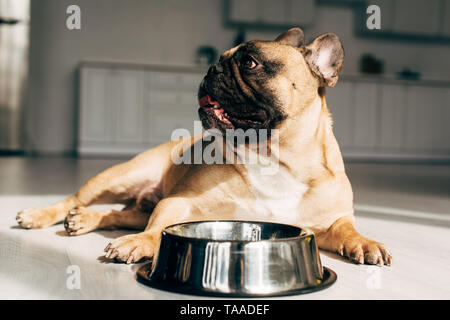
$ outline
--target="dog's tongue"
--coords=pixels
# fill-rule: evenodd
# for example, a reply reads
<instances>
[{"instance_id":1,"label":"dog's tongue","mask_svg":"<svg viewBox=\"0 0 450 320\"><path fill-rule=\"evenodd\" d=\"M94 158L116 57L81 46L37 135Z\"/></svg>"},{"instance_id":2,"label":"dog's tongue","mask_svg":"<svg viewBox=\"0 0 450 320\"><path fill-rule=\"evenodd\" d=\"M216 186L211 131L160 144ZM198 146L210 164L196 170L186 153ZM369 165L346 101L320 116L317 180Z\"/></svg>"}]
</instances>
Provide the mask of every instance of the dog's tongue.
<instances>
[{"instance_id":1,"label":"dog's tongue","mask_svg":"<svg viewBox=\"0 0 450 320\"><path fill-rule=\"evenodd\" d=\"M201 98L200 97L199 103L200 107L204 107L210 105L220 107L220 103L217 101L212 100L210 96L207 93L206 95Z\"/></svg>"},{"instance_id":2,"label":"dog's tongue","mask_svg":"<svg viewBox=\"0 0 450 320\"><path fill-rule=\"evenodd\" d=\"M212 100L212 99L207 93L206 95L201 98L200 97L199 103L200 107L204 107L213 106L214 108L212 109L215 116L221 121L225 123L231 124L231 122L225 117L223 108L220 108L220 103L217 101Z\"/></svg>"}]
</instances>

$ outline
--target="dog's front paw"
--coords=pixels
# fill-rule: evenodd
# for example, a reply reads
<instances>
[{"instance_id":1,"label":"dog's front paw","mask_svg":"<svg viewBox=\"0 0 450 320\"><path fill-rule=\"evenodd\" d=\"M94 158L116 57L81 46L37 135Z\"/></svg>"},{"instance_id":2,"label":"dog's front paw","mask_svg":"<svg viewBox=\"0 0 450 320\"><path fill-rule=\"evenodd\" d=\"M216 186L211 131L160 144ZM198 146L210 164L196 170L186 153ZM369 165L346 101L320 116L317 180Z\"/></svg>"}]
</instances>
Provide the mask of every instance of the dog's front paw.
<instances>
[{"instance_id":1,"label":"dog's front paw","mask_svg":"<svg viewBox=\"0 0 450 320\"><path fill-rule=\"evenodd\" d=\"M84 234L99 228L101 221L104 215L100 212L83 207L77 207L69 211L64 221L64 226L68 234L72 236Z\"/></svg>"},{"instance_id":2,"label":"dog's front paw","mask_svg":"<svg viewBox=\"0 0 450 320\"><path fill-rule=\"evenodd\" d=\"M338 248L337 252L341 255L347 258L356 263L362 264L366 263L367 264L377 265L381 266L386 265L390 266L392 263L392 256L383 244L377 242L366 238L361 236L348 239Z\"/></svg>"},{"instance_id":3,"label":"dog's front paw","mask_svg":"<svg viewBox=\"0 0 450 320\"><path fill-rule=\"evenodd\" d=\"M133 262L137 262L144 258L149 258L153 257L157 248L157 241L156 237L151 234L143 232L139 234L123 236L114 240L106 247L104 251L106 252L105 257L111 259L116 259L120 261L125 262L129 264Z\"/></svg>"},{"instance_id":4,"label":"dog's front paw","mask_svg":"<svg viewBox=\"0 0 450 320\"><path fill-rule=\"evenodd\" d=\"M17 213L16 220L20 227L27 229L37 228L41 228L49 226L54 224L53 217L55 214L52 209L38 208L33 208L29 209L26 209Z\"/></svg>"}]
</instances>

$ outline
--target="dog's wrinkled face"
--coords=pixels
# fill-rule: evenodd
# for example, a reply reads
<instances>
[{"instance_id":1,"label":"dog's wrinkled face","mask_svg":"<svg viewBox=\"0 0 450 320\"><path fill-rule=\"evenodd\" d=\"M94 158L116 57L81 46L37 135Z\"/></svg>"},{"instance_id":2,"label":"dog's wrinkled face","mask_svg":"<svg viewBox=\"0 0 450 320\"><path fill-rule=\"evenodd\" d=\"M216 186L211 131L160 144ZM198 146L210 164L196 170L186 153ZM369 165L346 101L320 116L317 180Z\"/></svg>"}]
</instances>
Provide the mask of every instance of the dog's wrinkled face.
<instances>
[{"instance_id":1,"label":"dog's wrinkled face","mask_svg":"<svg viewBox=\"0 0 450 320\"><path fill-rule=\"evenodd\" d=\"M240 128L244 129L253 128L257 129L273 127L276 122L281 121L286 117L277 99L277 94L271 84L278 75L282 73L285 66L282 60L274 57L270 53L269 44L258 41L250 41L224 53L217 64L211 66L199 89L199 114L205 128L233 129Z\"/></svg>"},{"instance_id":2,"label":"dog's wrinkled face","mask_svg":"<svg viewBox=\"0 0 450 320\"><path fill-rule=\"evenodd\" d=\"M342 65L343 57L343 51L339 39L334 34L326 34L318 37L309 45L305 47L303 32L297 27L281 35L274 41L249 41L227 51L221 56L219 62L210 67L200 86L198 94L200 108L199 115L205 129L217 128L223 131L227 129L273 129L285 119L301 112L303 108L309 104L316 95L318 86L333 86L337 80L337 75Z\"/></svg>"}]
</instances>

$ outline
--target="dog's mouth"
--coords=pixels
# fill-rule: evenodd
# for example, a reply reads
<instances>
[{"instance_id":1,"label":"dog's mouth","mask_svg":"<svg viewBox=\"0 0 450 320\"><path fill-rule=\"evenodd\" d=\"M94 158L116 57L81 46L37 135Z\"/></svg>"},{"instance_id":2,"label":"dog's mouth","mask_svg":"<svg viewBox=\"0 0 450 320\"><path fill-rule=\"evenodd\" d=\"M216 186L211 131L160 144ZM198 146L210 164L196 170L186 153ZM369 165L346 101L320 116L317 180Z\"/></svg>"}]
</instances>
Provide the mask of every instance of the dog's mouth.
<instances>
[{"instance_id":1,"label":"dog's mouth","mask_svg":"<svg viewBox=\"0 0 450 320\"><path fill-rule=\"evenodd\" d=\"M228 118L228 113L221 107L219 102L212 99L210 95L206 93L206 95L199 99L199 105L201 109L209 115L210 115L214 116L217 120L227 125L232 125L231 121Z\"/></svg>"},{"instance_id":2,"label":"dog's mouth","mask_svg":"<svg viewBox=\"0 0 450 320\"><path fill-rule=\"evenodd\" d=\"M267 115L265 111L261 109L254 112L242 114L238 114L226 109L216 100L208 94L204 94L199 100L200 109L199 110L200 117L203 121L207 119L208 126L215 127L215 124L224 129L233 129L240 128L244 129L251 128L259 128L263 127L267 119Z\"/></svg>"}]
</instances>

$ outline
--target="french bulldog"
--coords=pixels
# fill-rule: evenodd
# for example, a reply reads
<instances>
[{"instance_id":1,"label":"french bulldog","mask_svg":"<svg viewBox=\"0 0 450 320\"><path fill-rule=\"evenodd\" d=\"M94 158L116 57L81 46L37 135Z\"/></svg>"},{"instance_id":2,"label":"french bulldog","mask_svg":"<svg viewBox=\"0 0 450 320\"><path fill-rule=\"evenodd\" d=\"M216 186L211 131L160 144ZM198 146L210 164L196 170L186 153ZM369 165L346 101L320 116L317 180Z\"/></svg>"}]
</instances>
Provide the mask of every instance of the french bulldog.
<instances>
[{"instance_id":1,"label":"french bulldog","mask_svg":"<svg viewBox=\"0 0 450 320\"><path fill-rule=\"evenodd\" d=\"M199 137L185 138L168 142L138 155L129 161L112 167L90 179L73 195L48 207L27 209L18 213L16 220L22 228L43 228L63 221L67 233L72 236L84 234L97 229L132 228L144 231L136 234L126 235L111 241L105 249L105 257L129 263L152 257L157 253L162 230L169 225L191 221L226 220L266 221L295 225L314 232L320 248L338 253L354 262L362 264L391 265L392 257L384 245L361 235L355 230L352 187L346 175L342 156L332 128L332 118L326 104L325 87L332 87L336 84L344 59L343 47L338 37L331 33L321 35L305 45L303 30L294 28L277 37L274 41L247 41L223 53L218 62L210 67L199 88L199 116L205 129L213 129L225 133L236 129L277 130L277 172L273 174L262 174L258 165L232 162L227 164L213 163L174 163L173 152L183 154L200 141L202 149L207 145ZM98 211L88 207L94 204L108 204L123 203L123 210ZM242 144L226 144L227 149L237 153ZM275 139L270 134L265 142ZM245 151L250 143L244 142Z\"/></svg>"}]
</instances>

